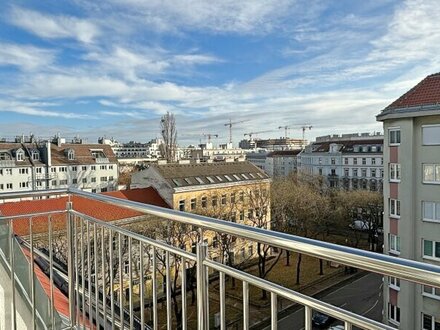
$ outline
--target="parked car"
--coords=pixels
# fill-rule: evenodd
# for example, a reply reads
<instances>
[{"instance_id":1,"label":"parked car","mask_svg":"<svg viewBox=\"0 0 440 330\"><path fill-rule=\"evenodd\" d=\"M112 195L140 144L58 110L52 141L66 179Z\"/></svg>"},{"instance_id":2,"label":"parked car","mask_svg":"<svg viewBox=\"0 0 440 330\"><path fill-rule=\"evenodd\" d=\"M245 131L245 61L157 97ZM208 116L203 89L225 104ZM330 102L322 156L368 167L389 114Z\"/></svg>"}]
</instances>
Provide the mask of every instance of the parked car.
<instances>
[{"instance_id":1,"label":"parked car","mask_svg":"<svg viewBox=\"0 0 440 330\"><path fill-rule=\"evenodd\" d=\"M319 312L314 312L312 319L312 324L315 326L320 328L324 328L330 325L335 319L332 317L323 313Z\"/></svg>"}]
</instances>

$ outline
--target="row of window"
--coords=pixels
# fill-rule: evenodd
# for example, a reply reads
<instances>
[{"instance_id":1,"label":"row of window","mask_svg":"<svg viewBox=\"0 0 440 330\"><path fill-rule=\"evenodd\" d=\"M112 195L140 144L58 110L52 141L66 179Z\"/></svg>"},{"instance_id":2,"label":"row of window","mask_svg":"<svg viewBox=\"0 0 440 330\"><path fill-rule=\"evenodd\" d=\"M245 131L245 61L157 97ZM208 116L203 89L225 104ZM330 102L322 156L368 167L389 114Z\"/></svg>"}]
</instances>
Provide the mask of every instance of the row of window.
<instances>
[{"instance_id":1,"label":"row of window","mask_svg":"<svg viewBox=\"0 0 440 330\"><path fill-rule=\"evenodd\" d=\"M440 259L440 242L430 240L422 239L422 257L429 259ZM400 254L401 248L401 240L399 236L392 234L388 234L389 252L393 254Z\"/></svg>"},{"instance_id":2,"label":"row of window","mask_svg":"<svg viewBox=\"0 0 440 330\"><path fill-rule=\"evenodd\" d=\"M422 125L422 144L427 146L432 145L440 145L440 127L439 123L434 125ZM389 128L389 145L391 146L400 145L401 141L401 133L400 128Z\"/></svg>"},{"instance_id":3,"label":"row of window","mask_svg":"<svg viewBox=\"0 0 440 330\"><path fill-rule=\"evenodd\" d=\"M440 184L440 164L423 164L423 183L433 183ZM389 163L389 178L390 182L400 182L401 178L401 165L397 163Z\"/></svg>"},{"instance_id":4,"label":"row of window","mask_svg":"<svg viewBox=\"0 0 440 330\"><path fill-rule=\"evenodd\" d=\"M216 208L219 204L221 205L225 205L229 202L234 204L236 201L243 202L246 194L242 191L238 193L231 193L228 197L228 194L222 194L219 200L218 196L211 196L211 206ZM204 196L199 200L199 205L203 208L208 208L208 197ZM192 198L190 201L190 206L189 210L196 210L198 203L197 198ZM182 211L188 210L186 206L186 200L179 200L179 210ZM252 193L255 198L259 198L260 194L260 190L256 190ZM261 193L263 197L266 197L266 191L262 189Z\"/></svg>"},{"instance_id":5,"label":"row of window","mask_svg":"<svg viewBox=\"0 0 440 330\"><path fill-rule=\"evenodd\" d=\"M352 158L344 157L344 165L356 165L360 164L365 165L383 165L383 158L366 158L368 157L360 158Z\"/></svg>"},{"instance_id":6,"label":"row of window","mask_svg":"<svg viewBox=\"0 0 440 330\"><path fill-rule=\"evenodd\" d=\"M368 173L366 168L361 168L361 171L358 171L360 170L356 168L352 168L351 171L353 177L359 177L359 173L360 175L360 177L367 177L367 173ZM376 171L378 170L373 168L371 169L370 170L370 177L377 177L377 174L380 173L380 177L383 177L383 169L379 170L381 171ZM349 176L350 176L350 169L348 168L344 168L344 176L348 177Z\"/></svg>"},{"instance_id":7,"label":"row of window","mask_svg":"<svg viewBox=\"0 0 440 330\"><path fill-rule=\"evenodd\" d=\"M59 185L68 185L68 181L67 179L64 179L60 180L52 180L52 186L57 186L57 181ZM100 182L104 182L113 181L114 179L113 175L108 177L102 177L100 178ZM95 183L97 182L97 178L95 177L91 177L90 180L91 183ZM78 180L77 178L73 178L72 180L72 184L78 184ZM81 181L83 183L88 183L88 178L82 178Z\"/></svg>"},{"instance_id":8,"label":"row of window","mask_svg":"<svg viewBox=\"0 0 440 330\"><path fill-rule=\"evenodd\" d=\"M422 221L431 221L440 222L440 202L430 201L422 201ZM400 200L389 198L389 216L395 218L400 218L401 213L400 210Z\"/></svg>"},{"instance_id":9,"label":"row of window","mask_svg":"<svg viewBox=\"0 0 440 330\"><path fill-rule=\"evenodd\" d=\"M422 295L428 297L435 299L440 300L440 288L432 287L433 286L422 285ZM396 277L388 277L388 283L389 287L397 291L400 291L400 279Z\"/></svg>"},{"instance_id":10,"label":"row of window","mask_svg":"<svg viewBox=\"0 0 440 330\"><path fill-rule=\"evenodd\" d=\"M61 167L53 167L51 168L51 172L56 173L57 171L60 172L66 172L68 171L68 167L67 166L63 166ZM110 169L108 170L113 170L113 165L100 165L100 170L105 170ZM77 173L79 166L70 166L70 170ZM88 167L89 166L81 166L81 170L83 171L87 171ZM95 171L96 169L96 165L91 165L90 168L90 170Z\"/></svg>"},{"instance_id":11,"label":"row of window","mask_svg":"<svg viewBox=\"0 0 440 330\"><path fill-rule=\"evenodd\" d=\"M440 330L440 319L428 314L422 313L422 329L425 330ZM388 305L388 318L389 322L399 326L400 323L400 308L390 303Z\"/></svg>"},{"instance_id":12,"label":"row of window","mask_svg":"<svg viewBox=\"0 0 440 330\"><path fill-rule=\"evenodd\" d=\"M0 183L0 190L12 190L13 188L13 183L5 183L7 184Z\"/></svg>"}]
</instances>

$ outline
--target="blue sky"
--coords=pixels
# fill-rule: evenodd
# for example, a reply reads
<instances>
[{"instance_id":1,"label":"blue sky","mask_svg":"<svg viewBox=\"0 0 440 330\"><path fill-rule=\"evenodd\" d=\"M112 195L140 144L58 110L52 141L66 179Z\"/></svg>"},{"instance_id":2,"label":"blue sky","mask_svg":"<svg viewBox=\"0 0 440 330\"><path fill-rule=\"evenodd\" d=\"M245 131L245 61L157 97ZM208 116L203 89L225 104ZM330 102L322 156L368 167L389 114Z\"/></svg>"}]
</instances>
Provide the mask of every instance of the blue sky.
<instances>
[{"instance_id":1,"label":"blue sky","mask_svg":"<svg viewBox=\"0 0 440 330\"><path fill-rule=\"evenodd\" d=\"M92 142L102 135L122 141L146 141L159 135L159 117L168 111L176 115L179 142L183 145L200 142L203 133L220 134L219 142L227 141L228 133L224 125L231 117L233 121L244 121L233 128L235 143L247 132L274 130L258 137L283 136L279 126L291 125L290 136L301 137L300 124L309 123L314 127L307 135L309 139L320 135L361 131L381 131L381 125L375 121L375 114L427 75L440 71L440 3L436 0L377 1L229 0L218 1L196 0L120 0L20 1L0 2L0 136L11 136L33 133L42 138L58 133L70 137L78 134Z\"/></svg>"}]
</instances>

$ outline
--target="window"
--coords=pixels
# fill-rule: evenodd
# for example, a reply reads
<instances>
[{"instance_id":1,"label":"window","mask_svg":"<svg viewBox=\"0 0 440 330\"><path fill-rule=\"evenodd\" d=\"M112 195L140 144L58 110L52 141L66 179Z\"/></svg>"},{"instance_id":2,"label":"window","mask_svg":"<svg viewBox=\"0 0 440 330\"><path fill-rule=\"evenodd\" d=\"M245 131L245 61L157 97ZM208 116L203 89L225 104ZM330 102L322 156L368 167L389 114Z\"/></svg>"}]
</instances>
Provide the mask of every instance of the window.
<instances>
[{"instance_id":1,"label":"window","mask_svg":"<svg viewBox=\"0 0 440 330\"><path fill-rule=\"evenodd\" d=\"M242 211L244 210L240 211L239 216L239 218L242 222L244 219L244 211Z\"/></svg>"},{"instance_id":2,"label":"window","mask_svg":"<svg viewBox=\"0 0 440 330\"><path fill-rule=\"evenodd\" d=\"M180 200L179 203L179 210L181 211L185 211L185 200Z\"/></svg>"},{"instance_id":3,"label":"window","mask_svg":"<svg viewBox=\"0 0 440 330\"><path fill-rule=\"evenodd\" d=\"M440 288L437 288L429 286L423 285L423 289L422 294L423 296L427 296L432 298L440 300Z\"/></svg>"},{"instance_id":4,"label":"window","mask_svg":"<svg viewBox=\"0 0 440 330\"><path fill-rule=\"evenodd\" d=\"M424 164L423 167L423 182L426 183L440 183L440 164Z\"/></svg>"},{"instance_id":5,"label":"window","mask_svg":"<svg viewBox=\"0 0 440 330\"><path fill-rule=\"evenodd\" d=\"M371 178L372 177L376 177L376 169L370 169Z\"/></svg>"},{"instance_id":6,"label":"window","mask_svg":"<svg viewBox=\"0 0 440 330\"><path fill-rule=\"evenodd\" d=\"M20 188L27 188L29 186L28 182L20 182L19 185Z\"/></svg>"},{"instance_id":7,"label":"window","mask_svg":"<svg viewBox=\"0 0 440 330\"><path fill-rule=\"evenodd\" d=\"M105 165L101 165L100 168L100 170L107 170L107 166Z\"/></svg>"},{"instance_id":8,"label":"window","mask_svg":"<svg viewBox=\"0 0 440 330\"><path fill-rule=\"evenodd\" d=\"M68 184L68 180L66 179L62 179L64 180L60 180L59 183L61 185L67 185Z\"/></svg>"},{"instance_id":9,"label":"window","mask_svg":"<svg viewBox=\"0 0 440 330\"><path fill-rule=\"evenodd\" d=\"M239 196L239 201L242 202L244 201L244 192L242 191L240 191Z\"/></svg>"},{"instance_id":10,"label":"window","mask_svg":"<svg viewBox=\"0 0 440 330\"><path fill-rule=\"evenodd\" d=\"M92 165L91 168L92 171L95 171L96 170L96 166L94 165Z\"/></svg>"},{"instance_id":11,"label":"window","mask_svg":"<svg viewBox=\"0 0 440 330\"><path fill-rule=\"evenodd\" d=\"M366 158L362 158L362 165L366 165L367 163L367 162Z\"/></svg>"},{"instance_id":12,"label":"window","mask_svg":"<svg viewBox=\"0 0 440 330\"><path fill-rule=\"evenodd\" d=\"M52 167L51 170L52 173L56 173L57 172L57 168L56 167Z\"/></svg>"},{"instance_id":13,"label":"window","mask_svg":"<svg viewBox=\"0 0 440 330\"><path fill-rule=\"evenodd\" d=\"M352 170L353 172L353 177L358 177L358 169L354 169Z\"/></svg>"},{"instance_id":14,"label":"window","mask_svg":"<svg viewBox=\"0 0 440 330\"><path fill-rule=\"evenodd\" d=\"M87 166L82 166L82 170L85 171L87 170Z\"/></svg>"},{"instance_id":15,"label":"window","mask_svg":"<svg viewBox=\"0 0 440 330\"><path fill-rule=\"evenodd\" d=\"M371 164L374 165L376 164L376 158L371 158Z\"/></svg>"},{"instance_id":16,"label":"window","mask_svg":"<svg viewBox=\"0 0 440 330\"><path fill-rule=\"evenodd\" d=\"M7 183L6 186L7 189L13 189L13 184L11 183Z\"/></svg>"},{"instance_id":17,"label":"window","mask_svg":"<svg viewBox=\"0 0 440 330\"><path fill-rule=\"evenodd\" d=\"M96 177L92 177L91 180L92 183L96 183Z\"/></svg>"},{"instance_id":18,"label":"window","mask_svg":"<svg viewBox=\"0 0 440 330\"><path fill-rule=\"evenodd\" d=\"M38 161L39 159L39 152L34 150L32 153L32 160Z\"/></svg>"},{"instance_id":19,"label":"window","mask_svg":"<svg viewBox=\"0 0 440 330\"><path fill-rule=\"evenodd\" d=\"M389 287L395 290L399 291L400 289L400 279L395 277L388 277L388 281Z\"/></svg>"},{"instance_id":20,"label":"window","mask_svg":"<svg viewBox=\"0 0 440 330\"><path fill-rule=\"evenodd\" d=\"M0 190L4 190L4 184L0 184Z\"/></svg>"},{"instance_id":21,"label":"window","mask_svg":"<svg viewBox=\"0 0 440 330\"><path fill-rule=\"evenodd\" d=\"M331 165L335 165L336 163L336 159L335 158L331 158Z\"/></svg>"},{"instance_id":22,"label":"window","mask_svg":"<svg viewBox=\"0 0 440 330\"><path fill-rule=\"evenodd\" d=\"M230 198L231 203L235 203L235 193L231 193Z\"/></svg>"},{"instance_id":23,"label":"window","mask_svg":"<svg viewBox=\"0 0 440 330\"><path fill-rule=\"evenodd\" d=\"M218 202L217 196L213 196L212 199L212 206L215 207L217 206L217 202Z\"/></svg>"},{"instance_id":24,"label":"window","mask_svg":"<svg viewBox=\"0 0 440 330\"><path fill-rule=\"evenodd\" d=\"M390 128L389 131L389 145L399 145L401 140L401 137L400 128Z\"/></svg>"},{"instance_id":25,"label":"window","mask_svg":"<svg viewBox=\"0 0 440 330\"><path fill-rule=\"evenodd\" d=\"M395 254L400 254L400 237L392 234L389 234L389 252L391 252Z\"/></svg>"},{"instance_id":26,"label":"window","mask_svg":"<svg viewBox=\"0 0 440 330\"><path fill-rule=\"evenodd\" d=\"M401 175L400 172L401 169L400 164L396 163L390 163L389 166L389 171L390 181L395 182L400 182Z\"/></svg>"},{"instance_id":27,"label":"window","mask_svg":"<svg viewBox=\"0 0 440 330\"><path fill-rule=\"evenodd\" d=\"M348 158L344 158L344 164L347 165L349 164L349 159Z\"/></svg>"},{"instance_id":28,"label":"window","mask_svg":"<svg viewBox=\"0 0 440 330\"><path fill-rule=\"evenodd\" d=\"M226 194L223 194L221 197L221 203L222 205L226 205Z\"/></svg>"},{"instance_id":29,"label":"window","mask_svg":"<svg viewBox=\"0 0 440 330\"><path fill-rule=\"evenodd\" d=\"M68 152L68 160L73 160L75 159L75 155L74 150L70 149Z\"/></svg>"},{"instance_id":30,"label":"window","mask_svg":"<svg viewBox=\"0 0 440 330\"><path fill-rule=\"evenodd\" d=\"M396 324L396 325L400 324L400 308L390 303L388 305L388 320L392 323Z\"/></svg>"},{"instance_id":31,"label":"window","mask_svg":"<svg viewBox=\"0 0 440 330\"><path fill-rule=\"evenodd\" d=\"M42 172L43 168L39 167L37 168L36 169L36 173L38 174L42 174Z\"/></svg>"},{"instance_id":32,"label":"window","mask_svg":"<svg viewBox=\"0 0 440 330\"><path fill-rule=\"evenodd\" d=\"M344 168L344 176L348 177L349 175L349 169L348 168Z\"/></svg>"},{"instance_id":33,"label":"window","mask_svg":"<svg viewBox=\"0 0 440 330\"><path fill-rule=\"evenodd\" d=\"M194 198L192 199L191 200L191 205L190 203L191 209L191 210L195 210L196 208L196 199Z\"/></svg>"},{"instance_id":34,"label":"window","mask_svg":"<svg viewBox=\"0 0 440 330\"><path fill-rule=\"evenodd\" d=\"M109 176L109 181L113 181L114 179L114 177L113 176Z\"/></svg>"},{"instance_id":35,"label":"window","mask_svg":"<svg viewBox=\"0 0 440 330\"><path fill-rule=\"evenodd\" d=\"M440 319L430 315L422 313L422 322L423 330L440 330Z\"/></svg>"},{"instance_id":36,"label":"window","mask_svg":"<svg viewBox=\"0 0 440 330\"><path fill-rule=\"evenodd\" d=\"M389 202L389 214L391 217L395 217L400 218L400 200L392 199L390 199Z\"/></svg>"},{"instance_id":37,"label":"window","mask_svg":"<svg viewBox=\"0 0 440 330\"><path fill-rule=\"evenodd\" d=\"M429 240L423 240L423 257L426 258L440 258L440 242L433 241Z\"/></svg>"},{"instance_id":38,"label":"window","mask_svg":"<svg viewBox=\"0 0 440 330\"><path fill-rule=\"evenodd\" d=\"M60 167L59 170L59 172L67 172L67 167Z\"/></svg>"},{"instance_id":39,"label":"window","mask_svg":"<svg viewBox=\"0 0 440 330\"><path fill-rule=\"evenodd\" d=\"M53 185L51 186L56 186L57 185L57 181L56 180L52 180L51 184Z\"/></svg>"},{"instance_id":40,"label":"window","mask_svg":"<svg viewBox=\"0 0 440 330\"><path fill-rule=\"evenodd\" d=\"M16 160L19 161L24 161L24 152L22 150L18 150L20 151L17 151L16 156Z\"/></svg>"},{"instance_id":41,"label":"window","mask_svg":"<svg viewBox=\"0 0 440 330\"><path fill-rule=\"evenodd\" d=\"M440 125L426 125L422 126L422 140L423 145L440 145Z\"/></svg>"},{"instance_id":42,"label":"window","mask_svg":"<svg viewBox=\"0 0 440 330\"><path fill-rule=\"evenodd\" d=\"M82 183L87 183L87 178L83 178L82 181Z\"/></svg>"},{"instance_id":43,"label":"window","mask_svg":"<svg viewBox=\"0 0 440 330\"><path fill-rule=\"evenodd\" d=\"M19 174L28 174L28 169L26 168L20 168L19 170Z\"/></svg>"},{"instance_id":44,"label":"window","mask_svg":"<svg viewBox=\"0 0 440 330\"><path fill-rule=\"evenodd\" d=\"M440 202L436 202L422 201L422 208L423 212L422 219L425 221L440 221Z\"/></svg>"},{"instance_id":45,"label":"window","mask_svg":"<svg viewBox=\"0 0 440 330\"><path fill-rule=\"evenodd\" d=\"M100 180L102 182L107 182L108 180L108 178L106 177L101 177Z\"/></svg>"},{"instance_id":46,"label":"window","mask_svg":"<svg viewBox=\"0 0 440 330\"><path fill-rule=\"evenodd\" d=\"M207 197L202 197L201 200L201 204L202 208L206 208L207 206Z\"/></svg>"},{"instance_id":47,"label":"window","mask_svg":"<svg viewBox=\"0 0 440 330\"><path fill-rule=\"evenodd\" d=\"M358 159L357 158L353 158L353 164L356 165L357 165L358 161Z\"/></svg>"},{"instance_id":48,"label":"window","mask_svg":"<svg viewBox=\"0 0 440 330\"><path fill-rule=\"evenodd\" d=\"M249 209L248 212L248 219L252 219L253 217L253 209Z\"/></svg>"},{"instance_id":49,"label":"window","mask_svg":"<svg viewBox=\"0 0 440 330\"><path fill-rule=\"evenodd\" d=\"M6 170L5 168L5 174L10 175L12 175L12 169L11 168L7 168Z\"/></svg>"},{"instance_id":50,"label":"window","mask_svg":"<svg viewBox=\"0 0 440 330\"><path fill-rule=\"evenodd\" d=\"M71 167L71 171L72 171L76 172L77 170L77 166L73 166Z\"/></svg>"},{"instance_id":51,"label":"window","mask_svg":"<svg viewBox=\"0 0 440 330\"><path fill-rule=\"evenodd\" d=\"M362 168L361 171L361 175L362 177L366 177L367 175L367 169L366 168Z\"/></svg>"},{"instance_id":52,"label":"window","mask_svg":"<svg viewBox=\"0 0 440 330\"><path fill-rule=\"evenodd\" d=\"M77 184L77 179L75 178L73 179L72 180L72 184Z\"/></svg>"}]
</instances>

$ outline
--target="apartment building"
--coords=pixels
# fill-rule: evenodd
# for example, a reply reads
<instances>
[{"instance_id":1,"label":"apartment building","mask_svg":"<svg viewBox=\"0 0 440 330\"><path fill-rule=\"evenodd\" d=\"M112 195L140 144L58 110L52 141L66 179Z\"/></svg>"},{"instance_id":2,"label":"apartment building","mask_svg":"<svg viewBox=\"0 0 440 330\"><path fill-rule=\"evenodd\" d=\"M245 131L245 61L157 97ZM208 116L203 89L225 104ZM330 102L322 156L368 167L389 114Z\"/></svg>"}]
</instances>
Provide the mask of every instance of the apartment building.
<instances>
[{"instance_id":1,"label":"apartment building","mask_svg":"<svg viewBox=\"0 0 440 330\"><path fill-rule=\"evenodd\" d=\"M384 142L385 146L384 153L385 172L384 179L384 227L385 253L401 258L411 259L433 264L440 265L440 72L426 78L383 110L376 119L383 122L385 135ZM440 289L401 281L394 278L389 278L384 281L384 321L401 329L440 329Z\"/></svg>"},{"instance_id":2,"label":"apartment building","mask_svg":"<svg viewBox=\"0 0 440 330\"><path fill-rule=\"evenodd\" d=\"M73 187L93 192L100 192L116 190L118 177L118 164L110 146L95 144L83 144L81 140L73 143L66 143L65 139L57 137L51 142L34 141L32 137L28 139L22 137L11 143L0 142L0 192L15 192L31 190L50 189Z\"/></svg>"},{"instance_id":3,"label":"apartment building","mask_svg":"<svg viewBox=\"0 0 440 330\"><path fill-rule=\"evenodd\" d=\"M340 187L348 190L353 189L360 189L376 191L382 191L383 165L383 135L363 133L338 136L319 137L314 143L309 145L297 156L298 160L298 170L308 174L324 176L327 180L329 187Z\"/></svg>"},{"instance_id":4,"label":"apartment building","mask_svg":"<svg viewBox=\"0 0 440 330\"><path fill-rule=\"evenodd\" d=\"M152 164L148 169L133 174L131 188L141 188L151 186L155 188L166 202L174 209L213 217L234 222L239 222L261 227L270 227L270 180L269 176L251 163L245 161L234 162L192 163L186 162L166 164ZM238 261L251 257L255 252L255 245L242 245L238 239L234 249L235 253L234 260ZM217 243L215 234L207 238L208 244L214 248ZM214 259L220 257L217 255L211 255Z\"/></svg>"},{"instance_id":5,"label":"apartment building","mask_svg":"<svg viewBox=\"0 0 440 330\"><path fill-rule=\"evenodd\" d=\"M265 165L265 170L268 175L272 177L280 177L287 176L291 173L297 171L297 156L301 150L285 150L275 151L268 154L266 158Z\"/></svg>"}]
</instances>

